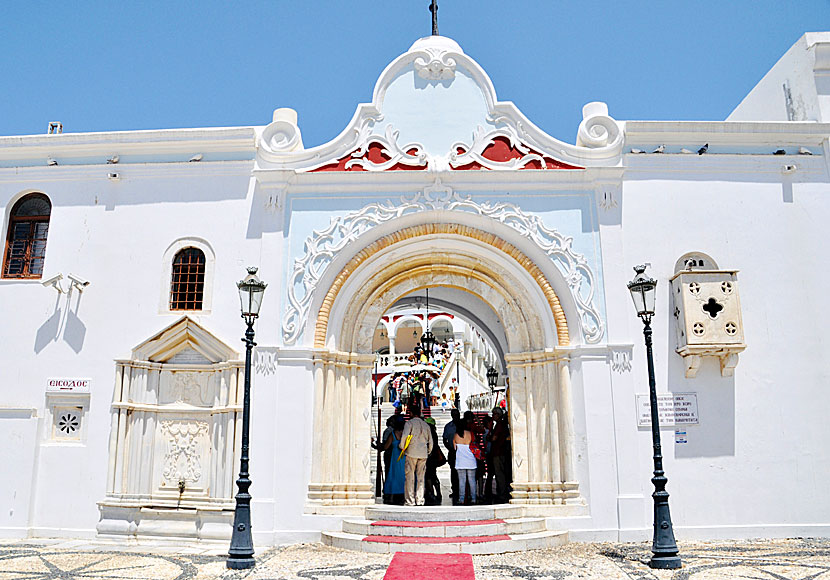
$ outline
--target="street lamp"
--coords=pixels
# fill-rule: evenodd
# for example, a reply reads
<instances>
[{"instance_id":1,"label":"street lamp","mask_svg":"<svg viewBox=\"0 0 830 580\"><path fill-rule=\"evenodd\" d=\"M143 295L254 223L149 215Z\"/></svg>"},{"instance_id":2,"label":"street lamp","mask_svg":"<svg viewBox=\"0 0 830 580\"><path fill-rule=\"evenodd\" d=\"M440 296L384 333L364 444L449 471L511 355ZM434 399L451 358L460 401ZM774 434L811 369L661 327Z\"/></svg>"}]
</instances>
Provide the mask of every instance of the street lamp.
<instances>
[{"instance_id":1,"label":"street lamp","mask_svg":"<svg viewBox=\"0 0 830 580\"><path fill-rule=\"evenodd\" d=\"M498 371L493 367L489 367L486 375L487 379L491 392L494 391L498 381L499 375Z\"/></svg>"},{"instance_id":2,"label":"street lamp","mask_svg":"<svg viewBox=\"0 0 830 580\"><path fill-rule=\"evenodd\" d=\"M247 327L243 341L246 345L246 352L240 464L240 472L237 481L237 492L231 543L226 564L230 569L251 569L255 564L251 527L250 507L251 497L248 491L251 484L249 476L249 445L250 383L252 349L255 345L253 325L258 316L266 284L257 278L257 267L247 267L248 275L237 284L241 303L241 313Z\"/></svg>"},{"instance_id":3,"label":"street lamp","mask_svg":"<svg viewBox=\"0 0 830 580\"><path fill-rule=\"evenodd\" d=\"M655 302L656 280L645 275L646 265L639 265L634 267L636 274L635 279L627 284L638 315L644 323L644 333L647 356L650 396L650 405L652 432L654 472L651 480L655 489L653 494L654 510L652 557L649 563L650 568L675 569L682 566L673 532L669 506L669 494L665 489L667 481L663 470L659 420L652 346L652 331L650 323L655 311Z\"/></svg>"}]
</instances>

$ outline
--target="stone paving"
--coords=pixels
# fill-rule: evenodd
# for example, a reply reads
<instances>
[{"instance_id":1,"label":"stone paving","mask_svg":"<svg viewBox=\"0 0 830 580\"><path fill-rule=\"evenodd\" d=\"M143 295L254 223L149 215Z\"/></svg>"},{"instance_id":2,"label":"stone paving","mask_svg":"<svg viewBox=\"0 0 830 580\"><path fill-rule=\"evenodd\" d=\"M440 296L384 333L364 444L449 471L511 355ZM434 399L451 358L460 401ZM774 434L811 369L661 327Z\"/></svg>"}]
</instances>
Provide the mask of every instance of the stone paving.
<instances>
[{"instance_id":1,"label":"stone paving","mask_svg":"<svg viewBox=\"0 0 830 580\"><path fill-rule=\"evenodd\" d=\"M393 555L350 552L317 544L307 544L258 550L256 568L246 571L226 570L222 549L184 546L107 544L59 540L20 540L0 542L0 579L55 579L206 580L211 579L238 580L381 580ZM683 542L679 544L684 565L679 571L654 571L646 566L650 545L646 543L573 543L552 549L521 553L473 557L477 580L633 580L719 580L723 579L830 580L830 539L775 540L700 542Z\"/></svg>"}]
</instances>

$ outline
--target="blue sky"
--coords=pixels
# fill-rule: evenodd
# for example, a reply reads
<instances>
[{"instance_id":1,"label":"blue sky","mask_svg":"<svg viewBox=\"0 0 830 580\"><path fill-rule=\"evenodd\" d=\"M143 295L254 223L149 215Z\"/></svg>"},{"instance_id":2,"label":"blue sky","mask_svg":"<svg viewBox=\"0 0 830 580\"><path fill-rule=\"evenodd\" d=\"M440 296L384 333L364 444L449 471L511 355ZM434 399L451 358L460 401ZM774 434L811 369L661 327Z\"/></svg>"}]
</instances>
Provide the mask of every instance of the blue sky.
<instances>
[{"instance_id":1,"label":"blue sky","mask_svg":"<svg viewBox=\"0 0 830 580\"><path fill-rule=\"evenodd\" d=\"M366 2L320 1L178 2L112 1L4 2L0 8L0 71L4 82L0 97L0 135L43 134L50 120L62 120L66 132L268 124L274 107L287 106L297 110L306 147L329 141L347 125L358 103L369 101L375 81L387 63L431 30L427 0ZM440 34L454 38L491 75L500 100L513 100L533 122L557 138L573 143L584 102L604 100L616 119L723 119L805 31L830 30L830 0L733 0L681 2L439 0Z\"/></svg>"}]
</instances>

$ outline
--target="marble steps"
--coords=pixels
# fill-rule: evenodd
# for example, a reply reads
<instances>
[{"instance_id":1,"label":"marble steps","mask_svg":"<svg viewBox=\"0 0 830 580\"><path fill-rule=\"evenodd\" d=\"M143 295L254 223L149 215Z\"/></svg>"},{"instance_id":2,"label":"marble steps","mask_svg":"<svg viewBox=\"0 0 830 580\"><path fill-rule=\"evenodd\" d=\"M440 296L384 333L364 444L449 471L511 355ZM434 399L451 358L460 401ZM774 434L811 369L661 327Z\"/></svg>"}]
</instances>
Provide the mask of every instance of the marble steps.
<instances>
[{"instance_id":1,"label":"marble steps","mask_svg":"<svg viewBox=\"0 0 830 580\"><path fill-rule=\"evenodd\" d=\"M545 518L517 518L504 520L499 519L474 521L462 521L413 522L386 520L344 520L343 525L343 532L373 536L439 537L456 537L489 536L508 534L534 533L546 531L546 525Z\"/></svg>"},{"instance_id":2,"label":"marble steps","mask_svg":"<svg viewBox=\"0 0 830 580\"><path fill-rule=\"evenodd\" d=\"M425 537L380 536L366 536L344 532L324 532L322 536L323 543L338 548L364 552L381 553L407 552L434 553L498 554L548 548L565 544L568 540L568 531L545 531L522 534L506 534L482 536L431 538Z\"/></svg>"},{"instance_id":3,"label":"marble steps","mask_svg":"<svg viewBox=\"0 0 830 580\"><path fill-rule=\"evenodd\" d=\"M380 504L367 507L365 512L367 520L418 521L424 522L435 521L453 521L457 522L520 518L524 516L524 507L515 505L507 504L467 506L421 506L415 507L386 505Z\"/></svg>"},{"instance_id":4,"label":"marble steps","mask_svg":"<svg viewBox=\"0 0 830 580\"><path fill-rule=\"evenodd\" d=\"M511 505L475 506L421 506L417 507L378 505L365 508L365 518L344 519L341 531L322 533L322 540L327 545L357 551L382 553L407 552L491 554L547 548L567 543L568 531L548 530L545 517L524 517L524 507Z\"/></svg>"}]
</instances>

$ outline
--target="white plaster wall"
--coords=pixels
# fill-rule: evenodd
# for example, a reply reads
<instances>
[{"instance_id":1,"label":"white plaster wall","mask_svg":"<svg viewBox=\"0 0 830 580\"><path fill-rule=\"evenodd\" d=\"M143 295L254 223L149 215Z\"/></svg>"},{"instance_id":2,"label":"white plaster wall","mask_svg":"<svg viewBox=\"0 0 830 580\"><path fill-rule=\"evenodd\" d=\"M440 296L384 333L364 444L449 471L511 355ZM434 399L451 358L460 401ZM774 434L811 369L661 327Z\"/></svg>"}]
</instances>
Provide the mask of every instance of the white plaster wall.
<instances>
[{"instance_id":1,"label":"white plaster wall","mask_svg":"<svg viewBox=\"0 0 830 580\"><path fill-rule=\"evenodd\" d=\"M708 180L703 170L693 179L630 179L624 183L622 201L623 259L619 266L629 280L633 275L629 265L651 262L650 274L658 280L658 307L654 322L655 359L658 391L698 392L700 425L687 428L689 443L675 445L672 429L663 429L663 446L673 516L679 537L702 536L814 535L830 533L830 505L824 496L830 469L830 451L826 443L826 410L830 404L825 332L830 319L824 304L829 275L821 257L830 210L825 198L830 191L825 174L817 184L795 183L789 201L782 183L727 180L722 176ZM717 362L706 360L696 379L686 379L681 358L674 353L674 321L670 311L667 282L676 259L692 249L708 253L723 268L738 268L747 350L742 353L734 377L721 378ZM631 447L629 434L638 428L633 424L617 426L621 457L636 453L640 459L642 492L648 496L651 444L649 429L637 431L637 448ZM629 327L634 348L631 384L617 393L634 407L633 392L647 392L645 354L637 324ZM635 316L630 305L620 314L609 302L609 319ZM627 294L626 288L618 282L606 292ZM644 506L645 522L650 521L650 500ZM620 277L606 269L607 280Z\"/></svg>"},{"instance_id":2,"label":"white plaster wall","mask_svg":"<svg viewBox=\"0 0 830 580\"><path fill-rule=\"evenodd\" d=\"M77 168L34 169L0 173L0 208L24 188L45 192L53 203L44 275L75 273L92 282L82 294L60 295L36 281L0 280L0 304L4 305L0 341L4 345L0 397L4 406L36 408L38 417L44 416L46 379L50 377L87 377L92 379L86 438L81 444L38 444L38 440L48 437L48 425L36 437L32 419L25 428L6 428L18 419L1 419L0 463L20 466L19 478L0 478L0 498L21 497L20 480L35 491L28 511L19 499L11 519L0 522L1 533L18 535L30 530L39 535L93 535L98 516L96 502L104 498L110 424L110 410L115 374L114 358L129 358L131 348L177 319L181 314L160 314L158 295L165 248L178 237L197 236L209 241L217 251L212 315L193 315L196 320L243 355L239 338L243 333L235 282L244 276L244 265L261 263L261 234L253 217L262 211L251 211L250 163L238 162L227 164L194 166L123 168L121 182L112 182L101 176L80 175ZM273 322L264 320L257 330L276 336L279 329L275 306L271 304ZM276 269L263 265L262 278L276 278ZM259 481L273 489L273 480L265 478ZM267 453L259 461L271 464ZM26 460L17 457L26 450Z\"/></svg>"},{"instance_id":3,"label":"white plaster wall","mask_svg":"<svg viewBox=\"0 0 830 580\"><path fill-rule=\"evenodd\" d=\"M5 405L0 410L0 445L2 445L5 475L0 482L0 537L25 537L28 532L29 507L35 490L32 484L36 450L35 444L38 425L38 416L30 409L9 407ZM18 478L11 474L19 474Z\"/></svg>"},{"instance_id":4,"label":"white plaster wall","mask_svg":"<svg viewBox=\"0 0 830 580\"><path fill-rule=\"evenodd\" d=\"M820 39L830 43L830 33L813 33L801 37L758 83L726 119L730 121L826 121L830 118L829 112L823 115L817 98L817 91L813 68L815 60L815 48L810 44ZM792 113L788 116L788 109L785 96L784 85L788 86L792 101Z\"/></svg>"}]
</instances>

